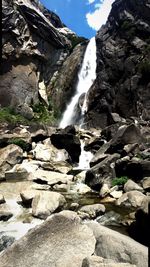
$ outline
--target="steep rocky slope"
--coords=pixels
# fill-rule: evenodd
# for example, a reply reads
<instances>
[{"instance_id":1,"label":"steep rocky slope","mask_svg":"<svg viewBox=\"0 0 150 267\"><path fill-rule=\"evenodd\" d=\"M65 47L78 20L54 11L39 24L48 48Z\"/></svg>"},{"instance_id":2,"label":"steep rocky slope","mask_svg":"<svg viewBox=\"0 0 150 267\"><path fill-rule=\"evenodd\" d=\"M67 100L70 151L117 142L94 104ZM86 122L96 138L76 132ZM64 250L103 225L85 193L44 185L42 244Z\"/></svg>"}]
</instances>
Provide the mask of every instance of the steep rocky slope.
<instances>
[{"instance_id":1,"label":"steep rocky slope","mask_svg":"<svg viewBox=\"0 0 150 267\"><path fill-rule=\"evenodd\" d=\"M77 36L62 23L57 15L43 7L38 0L12 0L14 1L3 0L3 45L2 70L0 80L0 103L1 107L11 107L24 116L29 119L42 116L46 108L46 116L43 116L43 121L47 121L47 117L59 117L61 112L65 109L67 103L74 93L76 83L78 78L77 74L82 62L84 53L87 43L85 39ZM150 15L150 0L116 0L114 3L106 24L98 31L96 36L97 52L97 77L88 94L88 111L86 115L85 122L88 127L104 127L113 123L114 119L112 113L116 113L125 118L129 118L133 116L148 121L150 117L150 81L149 77L150 73Z\"/></svg>"},{"instance_id":2,"label":"steep rocky slope","mask_svg":"<svg viewBox=\"0 0 150 267\"><path fill-rule=\"evenodd\" d=\"M65 103L69 94L69 90L72 89L77 77L76 73L80 66L85 46L79 45L76 48L76 53L72 53L75 46L85 39L79 37L65 26L61 21L57 15L43 7L38 0L30 1L32 0L15 0L11 1L7 0L2 0L2 12L3 18L2 23L2 42L3 42L0 84L0 103L1 107L9 106L30 120L35 115L33 114L34 106L38 104L40 99L53 113L53 107L57 108L57 104L53 96L56 92L62 90L58 87L54 89L54 83L60 75L58 73L63 65L63 64L67 65L67 77L71 72L69 84L65 81L63 86ZM71 66L64 62L67 60L72 62ZM59 100L59 108L61 104Z\"/></svg>"},{"instance_id":3,"label":"steep rocky slope","mask_svg":"<svg viewBox=\"0 0 150 267\"><path fill-rule=\"evenodd\" d=\"M150 0L116 0L114 3L106 24L98 31L96 36L97 50L97 78L89 93L89 110L86 119L87 125L96 127L98 126L103 127L113 122L111 114L112 112L116 112L126 118L133 116L137 116L145 120L150 120L150 39Z\"/></svg>"}]
</instances>

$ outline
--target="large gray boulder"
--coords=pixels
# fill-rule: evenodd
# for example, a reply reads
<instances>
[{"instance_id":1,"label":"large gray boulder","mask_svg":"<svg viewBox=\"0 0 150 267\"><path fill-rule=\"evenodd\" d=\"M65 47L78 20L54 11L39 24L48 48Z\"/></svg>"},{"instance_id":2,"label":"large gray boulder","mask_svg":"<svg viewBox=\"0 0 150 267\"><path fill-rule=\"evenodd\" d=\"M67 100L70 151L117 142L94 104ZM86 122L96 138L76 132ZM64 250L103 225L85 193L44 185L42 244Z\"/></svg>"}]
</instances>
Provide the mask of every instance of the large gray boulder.
<instances>
[{"instance_id":1,"label":"large gray boulder","mask_svg":"<svg viewBox=\"0 0 150 267\"><path fill-rule=\"evenodd\" d=\"M41 219L45 219L55 211L59 208L59 209L63 209L62 208L66 202L66 201L63 195L59 194L61 193L45 191L42 190L33 197L32 206L32 212L33 216L37 217Z\"/></svg>"},{"instance_id":2,"label":"large gray boulder","mask_svg":"<svg viewBox=\"0 0 150 267\"><path fill-rule=\"evenodd\" d=\"M63 267L81 267L83 259L86 257L91 256L94 252L96 240L91 229L85 225L82 225L78 216L74 212L70 211L64 211L54 215L48 219L42 224L31 230L22 238L16 242L10 247L2 253L0 257L1 267L21 267L19 266L28 267Z\"/></svg>"},{"instance_id":3,"label":"large gray boulder","mask_svg":"<svg viewBox=\"0 0 150 267\"><path fill-rule=\"evenodd\" d=\"M145 177L142 181L142 185L144 189L145 190L149 191L150 189L150 177Z\"/></svg>"},{"instance_id":4,"label":"large gray boulder","mask_svg":"<svg viewBox=\"0 0 150 267\"><path fill-rule=\"evenodd\" d=\"M5 203L3 204L1 204L0 207L0 222L1 220L5 221L9 220L13 215L13 214L10 207Z\"/></svg>"},{"instance_id":5,"label":"large gray boulder","mask_svg":"<svg viewBox=\"0 0 150 267\"><path fill-rule=\"evenodd\" d=\"M85 183L93 189L99 191L104 183L108 183L110 187L111 185L111 179L116 177L114 168L115 164L115 163L120 157L121 156L117 153L116 153L112 155L109 155L99 163L94 166L89 170L86 172Z\"/></svg>"},{"instance_id":6,"label":"large gray boulder","mask_svg":"<svg viewBox=\"0 0 150 267\"><path fill-rule=\"evenodd\" d=\"M58 149L65 149L69 154L71 158L72 162L79 162L79 158L81 151L81 147L79 138L74 134L70 133L64 129L59 132L55 134L52 134L50 138L53 145Z\"/></svg>"},{"instance_id":7,"label":"large gray boulder","mask_svg":"<svg viewBox=\"0 0 150 267\"><path fill-rule=\"evenodd\" d=\"M23 157L23 151L19 146L12 144L0 149L0 180L4 178L5 176L5 172L11 169L13 166L21 161Z\"/></svg>"},{"instance_id":8,"label":"large gray boulder","mask_svg":"<svg viewBox=\"0 0 150 267\"><path fill-rule=\"evenodd\" d=\"M72 168L71 164L70 164L66 161L62 160L61 154L62 156L61 152L58 157L59 161L51 162L46 162L42 164L42 168L46 170L58 172L66 174L70 171L72 170Z\"/></svg>"},{"instance_id":9,"label":"large gray boulder","mask_svg":"<svg viewBox=\"0 0 150 267\"><path fill-rule=\"evenodd\" d=\"M113 260L116 262L124 262L134 264L138 267L148 267L148 248L140 244L129 237L112 230L101 225L96 222L88 222L87 224L93 231L96 238L96 244L95 253L96 255L104 258Z\"/></svg>"},{"instance_id":10,"label":"large gray boulder","mask_svg":"<svg viewBox=\"0 0 150 267\"><path fill-rule=\"evenodd\" d=\"M122 150L125 145L132 144L141 144L143 140L143 138L141 134L140 130L136 125L132 123L133 124L128 125L124 125L119 128L117 132L114 136L112 140L110 142L110 146L107 151L109 153L116 153L122 151Z\"/></svg>"},{"instance_id":11,"label":"large gray boulder","mask_svg":"<svg viewBox=\"0 0 150 267\"><path fill-rule=\"evenodd\" d=\"M134 190L141 191L142 193L143 189L143 188L136 183L130 179L125 183L124 187L124 191L127 192Z\"/></svg>"},{"instance_id":12,"label":"large gray boulder","mask_svg":"<svg viewBox=\"0 0 150 267\"><path fill-rule=\"evenodd\" d=\"M59 184L64 183L64 184L68 183L68 182L73 180L73 175L69 175L58 172L42 170L43 169L39 169L35 171L32 178L30 178L34 180L34 181L38 180L39 181L44 182L51 186L56 184L59 183Z\"/></svg>"},{"instance_id":13,"label":"large gray boulder","mask_svg":"<svg viewBox=\"0 0 150 267\"><path fill-rule=\"evenodd\" d=\"M96 217L101 215L105 213L105 206L102 204L94 204L92 205L86 205L80 208L78 211L79 216L83 217L82 216L83 214L87 216L88 218L92 219L96 218Z\"/></svg>"},{"instance_id":14,"label":"large gray boulder","mask_svg":"<svg viewBox=\"0 0 150 267\"><path fill-rule=\"evenodd\" d=\"M65 149L59 150L52 145L49 139L46 139L43 144L41 143L36 144L35 148L32 151L33 154L36 160L47 161L55 161L62 160L64 161L69 160L69 156L67 152L67 151L63 150Z\"/></svg>"},{"instance_id":15,"label":"large gray boulder","mask_svg":"<svg viewBox=\"0 0 150 267\"><path fill-rule=\"evenodd\" d=\"M123 194L120 198L116 200L116 205L121 206L129 206L137 208L141 206L143 201L146 197L143 193L136 190L132 190L134 191L127 192Z\"/></svg>"}]
</instances>

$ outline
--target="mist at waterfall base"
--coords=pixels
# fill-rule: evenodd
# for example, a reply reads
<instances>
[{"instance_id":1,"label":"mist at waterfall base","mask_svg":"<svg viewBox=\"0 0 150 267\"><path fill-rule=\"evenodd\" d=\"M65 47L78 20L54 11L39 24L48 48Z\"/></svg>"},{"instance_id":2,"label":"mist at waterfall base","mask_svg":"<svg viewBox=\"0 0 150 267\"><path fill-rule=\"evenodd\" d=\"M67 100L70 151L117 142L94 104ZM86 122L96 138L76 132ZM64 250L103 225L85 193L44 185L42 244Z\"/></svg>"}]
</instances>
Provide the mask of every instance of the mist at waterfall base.
<instances>
[{"instance_id":1,"label":"mist at waterfall base","mask_svg":"<svg viewBox=\"0 0 150 267\"><path fill-rule=\"evenodd\" d=\"M78 74L78 82L76 88L75 94L72 98L65 111L63 115L59 126L60 128L64 128L69 125L76 125L74 124L81 125L84 121L84 115L87 111L87 100L86 95L88 91L93 83L96 77L96 44L95 37L91 38L88 44L85 52L83 61L82 66Z\"/></svg>"}]
</instances>

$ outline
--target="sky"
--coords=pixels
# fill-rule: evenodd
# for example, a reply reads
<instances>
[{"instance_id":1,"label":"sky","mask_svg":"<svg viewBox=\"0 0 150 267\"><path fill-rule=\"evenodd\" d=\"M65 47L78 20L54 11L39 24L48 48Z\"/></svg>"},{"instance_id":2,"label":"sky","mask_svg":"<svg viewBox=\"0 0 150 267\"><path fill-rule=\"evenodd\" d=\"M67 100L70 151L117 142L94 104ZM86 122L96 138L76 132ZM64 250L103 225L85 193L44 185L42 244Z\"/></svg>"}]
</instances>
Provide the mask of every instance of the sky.
<instances>
[{"instance_id":1,"label":"sky","mask_svg":"<svg viewBox=\"0 0 150 267\"><path fill-rule=\"evenodd\" d=\"M111 6L114 1L115 0L40 0L40 1L45 7L54 12L58 15L64 24L78 35L83 37L90 38L96 35L96 31L100 29L100 28L106 21L108 16L111 9Z\"/></svg>"}]
</instances>

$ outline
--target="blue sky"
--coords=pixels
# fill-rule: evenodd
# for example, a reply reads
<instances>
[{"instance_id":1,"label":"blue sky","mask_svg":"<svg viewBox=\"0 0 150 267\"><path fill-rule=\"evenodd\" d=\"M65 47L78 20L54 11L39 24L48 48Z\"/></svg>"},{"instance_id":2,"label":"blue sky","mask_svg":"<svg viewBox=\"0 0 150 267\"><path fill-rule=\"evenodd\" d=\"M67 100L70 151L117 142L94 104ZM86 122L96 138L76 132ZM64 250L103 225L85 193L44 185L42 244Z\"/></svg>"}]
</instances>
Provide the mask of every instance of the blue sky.
<instances>
[{"instance_id":1,"label":"blue sky","mask_svg":"<svg viewBox=\"0 0 150 267\"><path fill-rule=\"evenodd\" d=\"M50 10L54 11L61 19L64 24L69 28L80 36L83 36L87 38L91 38L91 37L95 36L96 32L106 21L111 8L111 4L115 1L113 0L40 0L42 4Z\"/></svg>"}]
</instances>

